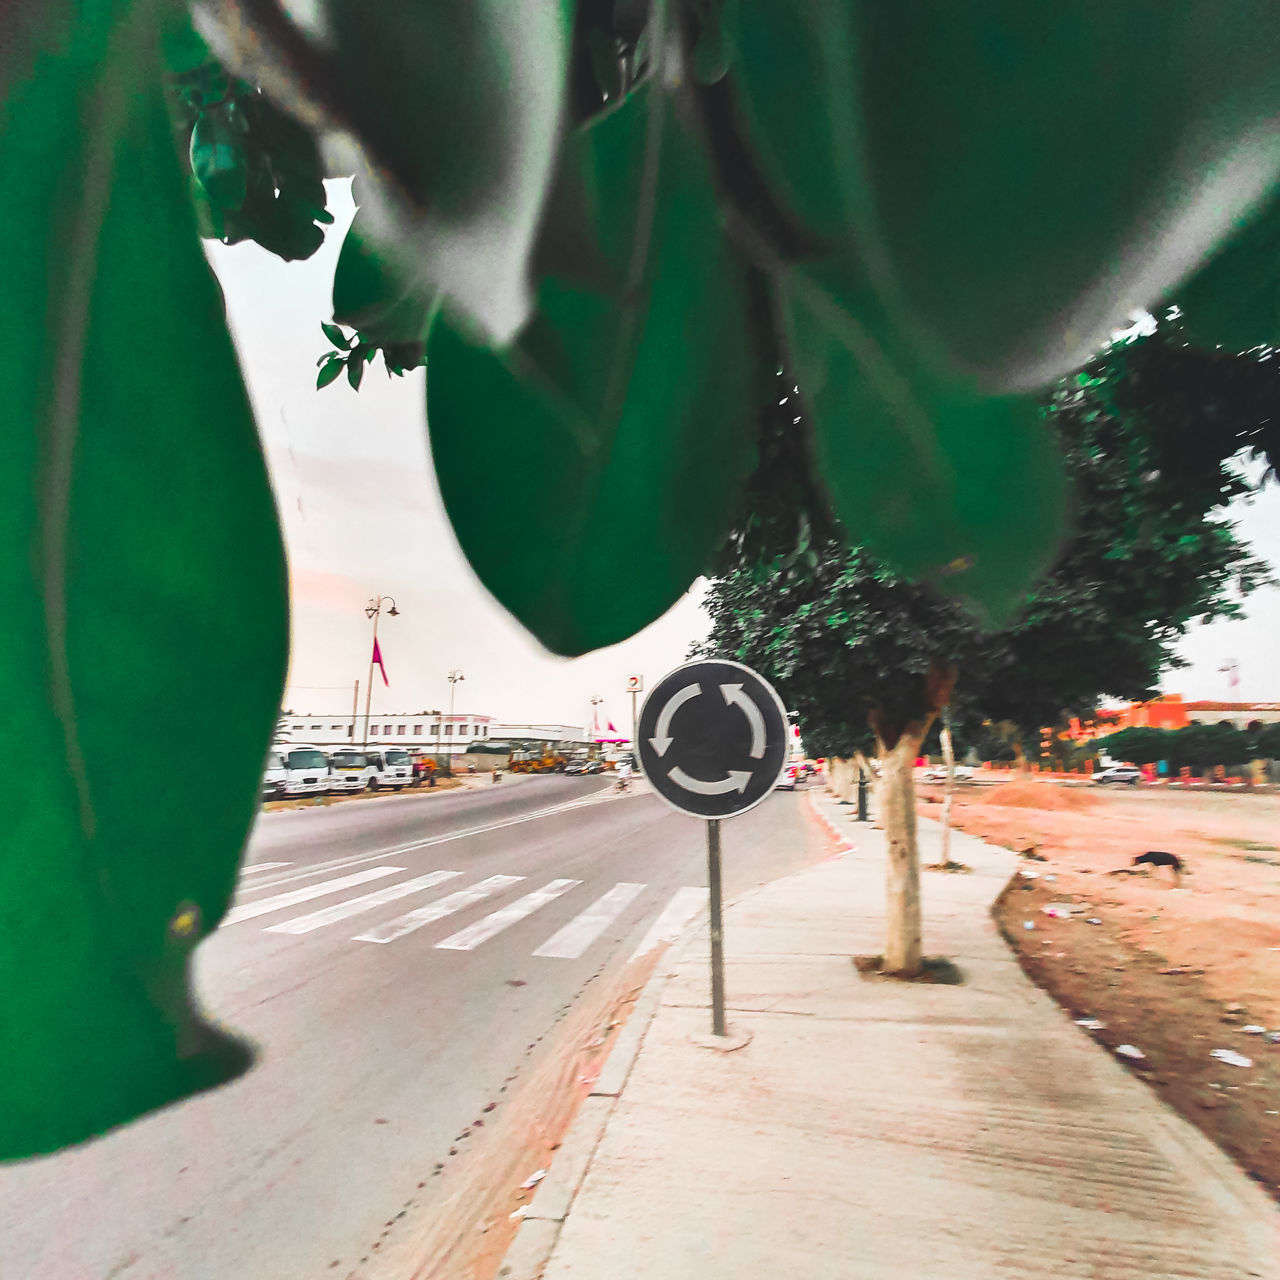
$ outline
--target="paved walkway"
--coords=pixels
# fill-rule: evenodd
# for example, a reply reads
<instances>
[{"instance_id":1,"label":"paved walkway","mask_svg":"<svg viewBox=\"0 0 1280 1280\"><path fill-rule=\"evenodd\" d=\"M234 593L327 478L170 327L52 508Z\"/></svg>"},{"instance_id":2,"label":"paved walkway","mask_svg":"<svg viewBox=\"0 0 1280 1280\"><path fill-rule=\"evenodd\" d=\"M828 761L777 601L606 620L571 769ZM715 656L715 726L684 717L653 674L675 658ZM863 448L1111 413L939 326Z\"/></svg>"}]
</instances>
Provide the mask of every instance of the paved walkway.
<instances>
[{"instance_id":1,"label":"paved walkway","mask_svg":"<svg viewBox=\"0 0 1280 1280\"><path fill-rule=\"evenodd\" d=\"M859 977L849 957L882 950L883 836L816 791L812 801L828 822L855 835L857 849L746 895L725 914L729 1027L752 1032L747 1047L727 1054L695 1046L692 1037L710 1030L706 928L667 956L646 1002L657 1009L618 1096L592 1098L585 1113L595 1131L571 1136L560 1156L577 1170L568 1189L554 1167L547 1205L535 1202L504 1270L509 1278L676 1280L996 1280L1000 1277L1077 1277L1098 1280L1280 1279L1280 1210L1222 1154L1127 1072L1025 978L990 920L989 907L1015 868L1013 854L955 832L951 854L973 867L973 875L925 874L926 952L952 958L966 976L961 986L902 984ZM922 862L936 860L937 828L922 822ZM725 857L733 858L731 822L725 829Z\"/></svg>"}]
</instances>

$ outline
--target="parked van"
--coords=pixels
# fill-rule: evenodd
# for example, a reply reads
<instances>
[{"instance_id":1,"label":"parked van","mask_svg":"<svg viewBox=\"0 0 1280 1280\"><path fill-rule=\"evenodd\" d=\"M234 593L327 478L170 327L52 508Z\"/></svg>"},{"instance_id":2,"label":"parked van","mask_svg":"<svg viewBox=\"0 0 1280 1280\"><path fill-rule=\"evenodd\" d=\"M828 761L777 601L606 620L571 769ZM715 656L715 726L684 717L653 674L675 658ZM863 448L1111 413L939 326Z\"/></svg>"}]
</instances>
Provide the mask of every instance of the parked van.
<instances>
[{"instance_id":1,"label":"parked van","mask_svg":"<svg viewBox=\"0 0 1280 1280\"><path fill-rule=\"evenodd\" d=\"M327 755L316 745L301 743L291 743L280 747L285 770L285 794L292 796L327 793L330 786L330 772Z\"/></svg>"},{"instance_id":2,"label":"parked van","mask_svg":"<svg viewBox=\"0 0 1280 1280\"><path fill-rule=\"evenodd\" d=\"M330 789L335 793L358 792L377 787L374 763L369 753L355 748L343 748L329 754L330 777Z\"/></svg>"},{"instance_id":3,"label":"parked van","mask_svg":"<svg viewBox=\"0 0 1280 1280\"><path fill-rule=\"evenodd\" d=\"M267 755L262 785L262 799L282 798L286 793L287 772L282 752L288 748L281 746L273 746Z\"/></svg>"},{"instance_id":4,"label":"parked van","mask_svg":"<svg viewBox=\"0 0 1280 1280\"><path fill-rule=\"evenodd\" d=\"M413 780L412 760L405 748L393 747L373 747L365 748L363 753L367 756L373 771L373 781L370 789L382 787L398 790L410 786Z\"/></svg>"}]
</instances>

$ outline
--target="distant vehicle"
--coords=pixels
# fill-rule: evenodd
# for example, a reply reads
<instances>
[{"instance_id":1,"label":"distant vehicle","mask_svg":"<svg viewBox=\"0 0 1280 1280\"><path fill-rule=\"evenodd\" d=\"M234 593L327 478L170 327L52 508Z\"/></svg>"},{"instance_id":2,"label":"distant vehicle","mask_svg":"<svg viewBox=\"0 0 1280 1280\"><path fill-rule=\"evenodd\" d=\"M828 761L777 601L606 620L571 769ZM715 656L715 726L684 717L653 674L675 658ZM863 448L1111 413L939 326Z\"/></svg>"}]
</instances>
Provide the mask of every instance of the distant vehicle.
<instances>
[{"instance_id":1,"label":"distant vehicle","mask_svg":"<svg viewBox=\"0 0 1280 1280\"><path fill-rule=\"evenodd\" d=\"M330 753L329 761L331 773L330 789L336 793L362 792L375 784L375 771L373 761L365 752L350 748L344 748Z\"/></svg>"},{"instance_id":2,"label":"distant vehicle","mask_svg":"<svg viewBox=\"0 0 1280 1280\"><path fill-rule=\"evenodd\" d=\"M262 785L262 799L282 798L286 793L287 771L281 748L272 748L267 757Z\"/></svg>"},{"instance_id":3,"label":"distant vehicle","mask_svg":"<svg viewBox=\"0 0 1280 1280\"><path fill-rule=\"evenodd\" d=\"M399 791L412 783L412 761L407 751L403 748L391 747L370 747L363 750L372 768L372 778L368 788L374 790L383 787Z\"/></svg>"},{"instance_id":4,"label":"distant vehicle","mask_svg":"<svg viewBox=\"0 0 1280 1280\"><path fill-rule=\"evenodd\" d=\"M576 756L569 758L564 768L565 773L571 775L583 775L589 772L590 760L585 756Z\"/></svg>"},{"instance_id":5,"label":"distant vehicle","mask_svg":"<svg viewBox=\"0 0 1280 1280\"><path fill-rule=\"evenodd\" d=\"M1100 784L1118 783L1137 786L1142 780L1143 774L1139 768L1132 766L1116 766L1104 769L1093 774L1093 782Z\"/></svg>"},{"instance_id":6,"label":"distant vehicle","mask_svg":"<svg viewBox=\"0 0 1280 1280\"><path fill-rule=\"evenodd\" d=\"M921 776L921 780L927 782L947 782L947 771L945 767L939 766L933 766L925 769ZM971 781L973 776L973 770L965 766L954 766L954 780L959 781Z\"/></svg>"},{"instance_id":7,"label":"distant vehicle","mask_svg":"<svg viewBox=\"0 0 1280 1280\"><path fill-rule=\"evenodd\" d=\"M280 747L285 769L285 794L289 796L310 795L323 795L330 789L331 775L327 756L317 745L295 743Z\"/></svg>"},{"instance_id":8,"label":"distant vehicle","mask_svg":"<svg viewBox=\"0 0 1280 1280\"><path fill-rule=\"evenodd\" d=\"M591 775L602 774L605 770L605 765L603 761L599 760L593 760L588 762L585 771L586 774Z\"/></svg>"},{"instance_id":9,"label":"distant vehicle","mask_svg":"<svg viewBox=\"0 0 1280 1280\"><path fill-rule=\"evenodd\" d=\"M792 763L787 765L775 785L775 789L796 790L800 769L797 764Z\"/></svg>"}]
</instances>

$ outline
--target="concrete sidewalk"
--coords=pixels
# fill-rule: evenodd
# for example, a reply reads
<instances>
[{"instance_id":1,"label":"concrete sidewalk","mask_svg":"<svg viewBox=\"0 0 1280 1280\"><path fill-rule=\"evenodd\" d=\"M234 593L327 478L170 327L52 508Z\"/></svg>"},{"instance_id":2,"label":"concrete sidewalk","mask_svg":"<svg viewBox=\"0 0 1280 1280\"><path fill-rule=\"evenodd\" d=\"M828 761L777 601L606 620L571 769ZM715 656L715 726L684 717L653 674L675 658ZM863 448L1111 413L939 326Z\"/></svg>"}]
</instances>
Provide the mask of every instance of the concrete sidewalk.
<instances>
[{"instance_id":1,"label":"concrete sidewalk","mask_svg":"<svg viewBox=\"0 0 1280 1280\"><path fill-rule=\"evenodd\" d=\"M883 836L816 791L812 801L825 819L857 841L855 850L749 894L725 913L729 1025L753 1033L747 1047L726 1054L696 1046L691 1037L710 1031L705 926L667 957L645 1001L655 1012L618 1097L593 1097L547 1179L548 1202L535 1202L503 1270L510 1280L603 1280L814 1280L988 1280L1006 1275L1124 1280L1280 1278L1280 1211L1227 1157L1167 1107L1026 979L994 927L988 909L1014 870L1014 854L953 832L952 855L973 867L971 875L925 874L926 951L953 959L966 978L959 987L903 984L860 977L849 957L881 951L884 898ZM937 827L921 822L922 862L936 860ZM732 823L725 832L725 858L733 858Z\"/></svg>"}]
</instances>

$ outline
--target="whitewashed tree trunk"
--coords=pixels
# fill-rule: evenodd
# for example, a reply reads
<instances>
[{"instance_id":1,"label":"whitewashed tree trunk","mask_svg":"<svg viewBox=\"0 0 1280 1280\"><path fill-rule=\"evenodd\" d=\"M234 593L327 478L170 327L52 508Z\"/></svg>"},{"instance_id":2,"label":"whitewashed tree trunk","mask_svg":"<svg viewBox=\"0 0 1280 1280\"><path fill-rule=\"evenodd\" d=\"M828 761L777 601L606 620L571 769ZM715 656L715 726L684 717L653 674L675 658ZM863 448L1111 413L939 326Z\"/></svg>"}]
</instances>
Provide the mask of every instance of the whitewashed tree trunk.
<instances>
[{"instance_id":1,"label":"whitewashed tree trunk","mask_svg":"<svg viewBox=\"0 0 1280 1280\"><path fill-rule=\"evenodd\" d=\"M940 738L946 771L946 777L941 817L941 830L939 863L945 867L950 861L949 847L950 827L950 819L953 795L955 762L952 737L948 719L944 711L943 723L940 732Z\"/></svg>"},{"instance_id":2,"label":"whitewashed tree trunk","mask_svg":"<svg viewBox=\"0 0 1280 1280\"><path fill-rule=\"evenodd\" d=\"M881 753L882 768L880 796L888 847L886 939L882 971L904 977L916 977L922 968L922 921L913 766L924 736L922 732L902 734L892 749Z\"/></svg>"}]
</instances>

